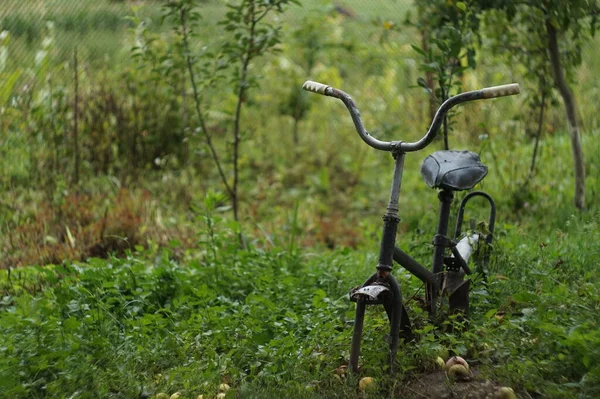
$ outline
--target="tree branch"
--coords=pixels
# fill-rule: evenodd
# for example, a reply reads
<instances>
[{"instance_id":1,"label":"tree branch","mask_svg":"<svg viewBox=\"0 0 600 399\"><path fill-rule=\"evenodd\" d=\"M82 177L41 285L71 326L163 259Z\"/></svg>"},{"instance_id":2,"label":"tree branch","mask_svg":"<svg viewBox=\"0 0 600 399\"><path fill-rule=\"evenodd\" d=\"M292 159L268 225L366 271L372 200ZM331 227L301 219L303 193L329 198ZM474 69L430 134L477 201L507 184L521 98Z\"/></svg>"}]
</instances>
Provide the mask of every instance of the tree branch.
<instances>
[{"instance_id":1,"label":"tree branch","mask_svg":"<svg viewBox=\"0 0 600 399\"><path fill-rule=\"evenodd\" d=\"M220 159L212 142L212 139L207 128L202 112L199 93L195 79L188 40L188 34L186 22L185 9L182 9L180 13L180 21L182 29L182 35L187 67L194 94L195 108L202 132L213 159L217 167L221 180L230 196L235 197L235 193L228 182L221 165Z\"/></svg>"}]
</instances>

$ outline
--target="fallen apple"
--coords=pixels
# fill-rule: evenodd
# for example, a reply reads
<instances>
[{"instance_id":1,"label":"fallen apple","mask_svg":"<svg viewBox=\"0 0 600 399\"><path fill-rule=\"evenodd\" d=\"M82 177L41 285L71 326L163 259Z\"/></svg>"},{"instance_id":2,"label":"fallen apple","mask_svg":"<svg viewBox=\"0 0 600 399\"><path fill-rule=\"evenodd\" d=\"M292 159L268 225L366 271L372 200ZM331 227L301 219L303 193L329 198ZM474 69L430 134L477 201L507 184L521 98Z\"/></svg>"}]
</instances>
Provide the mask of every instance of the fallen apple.
<instances>
[{"instance_id":1,"label":"fallen apple","mask_svg":"<svg viewBox=\"0 0 600 399\"><path fill-rule=\"evenodd\" d=\"M435 359L435 363L442 369L444 369L445 365L445 364L444 360L440 357L439 356Z\"/></svg>"},{"instance_id":2,"label":"fallen apple","mask_svg":"<svg viewBox=\"0 0 600 399\"><path fill-rule=\"evenodd\" d=\"M159 393L155 395L155 399L168 399L171 397L166 393L162 392L160 393Z\"/></svg>"},{"instance_id":3,"label":"fallen apple","mask_svg":"<svg viewBox=\"0 0 600 399\"><path fill-rule=\"evenodd\" d=\"M464 366L467 370L469 370L469 366L467 362L461 357L457 356L453 356L446 362L445 367L445 369L448 370L453 366L456 365L460 365Z\"/></svg>"},{"instance_id":4,"label":"fallen apple","mask_svg":"<svg viewBox=\"0 0 600 399\"><path fill-rule=\"evenodd\" d=\"M499 399L515 399L517 398L515 394L513 389L509 387L500 387L494 394L494 398Z\"/></svg>"},{"instance_id":5,"label":"fallen apple","mask_svg":"<svg viewBox=\"0 0 600 399\"><path fill-rule=\"evenodd\" d=\"M364 392L374 390L376 386L375 381L372 377L363 377L359 382L359 386L358 388L360 392Z\"/></svg>"},{"instance_id":6,"label":"fallen apple","mask_svg":"<svg viewBox=\"0 0 600 399\"><path fill-rule=\"evenodd\" d=\"M469 371L464 365L460 364L455 364L450 367L447 372L448 376L459 380L468 378L470 375Z\"/></svg>"},{"instance_id":7,"label":"fallen apple","mask_svg":"<svg viewBox=\"0 0 600 399\"><path fill-rule=\"evenodd\" d=\"M181 394L180 392L176 392L172 394L169 399L180 399L178 398L182 395Z\"/></svg>"},{"instance_id":8,"label":"fallen apple","mask_svg":"<svg viewBox=\"0 0 600 399\"><path fill-rule=\"evenodd\" d=\"M229 384L223 383L219 385L219 392L221 392L226 393L230 388Z\"/></svg>"}]
</instances>

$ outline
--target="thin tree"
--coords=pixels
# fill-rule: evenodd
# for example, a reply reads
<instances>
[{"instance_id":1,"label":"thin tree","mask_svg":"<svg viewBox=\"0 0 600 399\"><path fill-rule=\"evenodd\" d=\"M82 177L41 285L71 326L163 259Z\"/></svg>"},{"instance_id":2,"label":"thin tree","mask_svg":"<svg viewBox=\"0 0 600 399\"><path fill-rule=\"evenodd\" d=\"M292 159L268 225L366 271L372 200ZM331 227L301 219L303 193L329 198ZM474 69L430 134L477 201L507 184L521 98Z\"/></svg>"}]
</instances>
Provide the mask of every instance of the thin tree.
<instances>
[{"instance_id":1,"label":"thin tree","mask_svg":"<svg viewBox=\"0 0 600 399\"><path fill-rule=\"evenodd\" d=\"M585 208L585 164L575 98L569 80L574 70L582 61L581 54L583 46L594 34L599 10L598 0L574 0L567 2L559 0L547 0L527 2L498 0L479 0L480 11L492 16L489 20L488 26L502 26L491 31L498 36L504 36L511 31L520 31L521 35L512 35L518 43L510 45L509 50L518 54L523 65L530 68L532 59L542 70L551 71L554 87L559 93L563 101L565 109L574 165L575 187L574 205L581 210Z\"/></svg>"}]
</instances>

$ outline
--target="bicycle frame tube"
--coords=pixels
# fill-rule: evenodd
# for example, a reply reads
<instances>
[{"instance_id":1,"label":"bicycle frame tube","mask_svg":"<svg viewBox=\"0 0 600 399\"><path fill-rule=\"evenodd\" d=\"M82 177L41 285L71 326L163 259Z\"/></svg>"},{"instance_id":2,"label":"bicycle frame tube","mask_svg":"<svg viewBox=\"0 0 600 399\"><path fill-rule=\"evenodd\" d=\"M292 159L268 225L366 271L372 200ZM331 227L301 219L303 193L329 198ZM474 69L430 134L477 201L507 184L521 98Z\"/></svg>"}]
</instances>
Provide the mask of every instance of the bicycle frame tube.
<instances>
[{"instance_id":1,"label":"bicycle frame tube","mask_svg":"<svg viewBox=\"0 0 600 399\"><path fill-rule=\"evenodd\" d=\"M436 285L430 288L430 309L429 309L431 317L435 317L435 305L437 301L438 292L437 287L440 287L441 275L444 263L444 254L447 247L446 243L448 228L451 204L453 200L453 193L449 190L443 190L438 195L440 202L440 209L437 230L434 240L433 272Z\"/></svg>"},{"instance_id":2,"label":"bicycle frame tube","mask_svg":"<svg viewBox=\"0 0 600 399\"><path fill-rule=\"evenodd\" d=\"M380 247L379 262L376 269L381 273L390 272L392 268L397 228L399 221L398 210L398 203L404 163L405 153L394 153L395 163L393 179L391 189L390 197L386 211L383 217L384 222L382 239Z\"/></svg>"}]
</instances>

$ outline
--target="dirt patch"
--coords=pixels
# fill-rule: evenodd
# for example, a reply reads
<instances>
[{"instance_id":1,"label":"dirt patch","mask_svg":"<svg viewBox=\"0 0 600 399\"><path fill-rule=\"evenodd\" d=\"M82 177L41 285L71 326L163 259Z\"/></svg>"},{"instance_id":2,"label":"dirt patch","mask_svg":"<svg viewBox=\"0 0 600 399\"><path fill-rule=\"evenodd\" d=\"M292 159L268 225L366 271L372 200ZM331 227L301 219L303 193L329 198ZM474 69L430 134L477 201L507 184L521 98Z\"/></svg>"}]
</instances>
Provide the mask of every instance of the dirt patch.
<instances>
[{"instance_id":1,"label":"dirt patch","mask_svg":"<svg viewBox=\"0 0 600 399\"><path fill-rule=\"evenodd\" d=\"M471 369L474 376L464 381L453 381L449 379L444 371L437 371L433 373L414 376L398 390L397 397L412 399L423 399L427 398L436 399L464 398L473 399L480 399L495 398L494 394L502 386L487 379L481 377L479 372L475 369Z\"/></svg>"}]
</instances>

